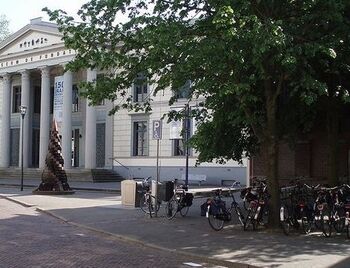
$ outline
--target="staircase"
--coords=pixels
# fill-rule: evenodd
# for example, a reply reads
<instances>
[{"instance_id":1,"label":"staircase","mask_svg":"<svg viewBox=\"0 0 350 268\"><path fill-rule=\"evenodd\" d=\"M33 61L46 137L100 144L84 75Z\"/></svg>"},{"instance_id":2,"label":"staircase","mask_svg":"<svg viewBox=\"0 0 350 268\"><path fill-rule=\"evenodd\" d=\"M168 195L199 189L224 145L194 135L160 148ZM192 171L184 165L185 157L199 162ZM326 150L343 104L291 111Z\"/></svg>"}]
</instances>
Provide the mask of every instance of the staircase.
<instances>
[{"instance_id":1,"label":"staircase","mask_svg":"<svg viewBox=\"0 0 350 268\"><path fill-rule=\"evenodd\" d=\"M124 178L114 171L110 169L91 169L92 179L94 183L105 182L119 182L123 180L124 180Z\"/></svg>"}]
</instances>

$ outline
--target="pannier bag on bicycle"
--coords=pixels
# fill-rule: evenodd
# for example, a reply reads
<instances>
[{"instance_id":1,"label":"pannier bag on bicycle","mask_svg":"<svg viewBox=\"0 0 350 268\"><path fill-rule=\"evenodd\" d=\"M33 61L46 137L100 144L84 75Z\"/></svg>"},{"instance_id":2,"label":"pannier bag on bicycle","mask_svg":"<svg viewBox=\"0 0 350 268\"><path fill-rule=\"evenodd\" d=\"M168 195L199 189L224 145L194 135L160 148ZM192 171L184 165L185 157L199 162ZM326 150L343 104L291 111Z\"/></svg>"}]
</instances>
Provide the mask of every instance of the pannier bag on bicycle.
<instances>
[{"instance_id":1,"label":"pannier bag on bicycle","mask_svg":"<svg viewBox=\"0 0 350 268\"><path fill-rule=\"evenodd\" d=\"M186 193L182 200L182 204L183 206L187 206L190 207L192 205L194 196L193 195L192 193Z\"/></svg>"},{"instance_id":2,"label":"pannier bag on bicycle","mask_svg":"<svg viewBox=\"0 0 350 268\"><path fill-rule=\"evenodd\" d=\"M201 210L201 216L206 216L207 208L208 210L208 204L209 206L212 200L211 198L208 198L206 202L205 202L200 206Z\"/></svg>"},{"instance_id":3,"label":"pannier bag on bicycle","mask_svg":"<svg viewBox=\"0 0 350 268\"><path fill-rule=\"evenodd\" d=\"M221 200L212 200L211 204L210 205L210 209L209 214L210 214L221 220L226 221L230 221L231 219L231 213L230 213L226 210L226 206L225 201Z\"/></svg>"}]
</instances>

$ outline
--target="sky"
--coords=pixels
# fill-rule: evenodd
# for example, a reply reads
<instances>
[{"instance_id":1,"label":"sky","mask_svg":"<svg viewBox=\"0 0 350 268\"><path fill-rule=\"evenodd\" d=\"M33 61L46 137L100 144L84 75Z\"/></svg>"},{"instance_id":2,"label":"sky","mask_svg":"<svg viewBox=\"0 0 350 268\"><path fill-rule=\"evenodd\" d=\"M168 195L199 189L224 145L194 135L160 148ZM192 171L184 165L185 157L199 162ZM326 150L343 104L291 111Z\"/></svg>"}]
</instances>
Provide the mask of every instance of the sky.
<instances>
[{"instance_id":1,"label":"sky","mask_svg":"<svg viewBox=\"0 0 350 268\"><path fill-rule=\"evenodd\" d=\"M38 17L43 17L43 21L49 21L47 16L45 12L41 11L43 7L47 7L50 9L61 9L66 11L70 16L76 17L76 14L79 9L84 3L88 2L88 0L0 0L0 15L4 14L9 21L9 30L13 33L30 23L30 19Z\"/></svg>"}]
</instances>

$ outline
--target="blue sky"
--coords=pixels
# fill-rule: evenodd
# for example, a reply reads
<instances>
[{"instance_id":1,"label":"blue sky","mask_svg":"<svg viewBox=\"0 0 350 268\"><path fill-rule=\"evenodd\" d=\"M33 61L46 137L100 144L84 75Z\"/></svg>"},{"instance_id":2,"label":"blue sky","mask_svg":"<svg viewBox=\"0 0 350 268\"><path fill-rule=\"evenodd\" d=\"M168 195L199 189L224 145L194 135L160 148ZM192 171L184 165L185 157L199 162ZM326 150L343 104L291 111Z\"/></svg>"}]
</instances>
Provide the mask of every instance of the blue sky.
<instances>
[{"instance_id":1,"label":"blue sky","mask_svg":"<svg viewBox=\"0 0 350 268\"><path fill-rule=\"evenodd\" d=\"M11 32L15 32L29 23L31 18L39 17L43 17L44 20L48 21L48 17L46 13L41 11L42 7L47 7L51 9L62 9L64 10L74 17L79 9L84 3L88 2L88 0L0 0L0 16L1 14L5 15L10 22L9 29Z\"/></svg>"}]
</instances>

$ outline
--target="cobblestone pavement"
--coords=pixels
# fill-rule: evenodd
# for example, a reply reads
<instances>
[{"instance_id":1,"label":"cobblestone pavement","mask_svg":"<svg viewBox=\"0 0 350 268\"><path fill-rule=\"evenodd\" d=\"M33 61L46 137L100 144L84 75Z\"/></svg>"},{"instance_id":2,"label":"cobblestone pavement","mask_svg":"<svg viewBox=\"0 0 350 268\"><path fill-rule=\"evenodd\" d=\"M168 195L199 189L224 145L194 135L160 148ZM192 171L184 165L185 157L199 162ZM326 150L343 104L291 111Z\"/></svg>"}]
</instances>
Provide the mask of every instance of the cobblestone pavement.
<instances>
[{"instance_id":1,"label":"cobblestone pavement","mask_svg":"<svg viewBox=\"0 0 350 268\"><path fill-rule=\"evenodd\" d=\"M174 252L164 251L133 244L113 238L109 236L92 232L67 224L47 215L38 213L34 208L21 206L4 199L0 198L0 267L5 268L38 267L97 267L101 268L106 267L110 268L117 267L190 267L195 264L183 264L186 263L193 263L203 265L200 267L226 267L211 263L206 263L199 259L194 257L178 254Z\"/></svg>"}]
</instances>

